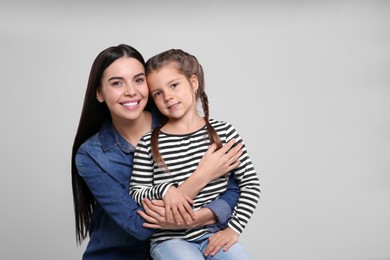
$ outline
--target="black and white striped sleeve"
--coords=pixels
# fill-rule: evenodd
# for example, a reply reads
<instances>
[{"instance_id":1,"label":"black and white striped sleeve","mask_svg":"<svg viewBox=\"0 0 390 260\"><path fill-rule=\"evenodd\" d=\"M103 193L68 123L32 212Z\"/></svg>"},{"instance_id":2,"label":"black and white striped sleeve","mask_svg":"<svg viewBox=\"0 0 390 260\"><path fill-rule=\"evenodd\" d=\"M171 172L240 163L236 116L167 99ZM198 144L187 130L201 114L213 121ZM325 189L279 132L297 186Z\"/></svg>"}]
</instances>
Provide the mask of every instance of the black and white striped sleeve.
<instances>
[{"instance_id":1,"label":"black and white striped sleeve","mask_svg":"<svg viewBox=\"0 0 390 260\"><path fill-rule=\"evenodd\" d=\"M143 137L138 144L134 154L133 167L133 171L131 176L129 192L137 202L140 206L144 198L153 199L162 199L168 189L172 184L170 183L162 183L155 186L153 180L154 168L154 164L153 159L151 153L150 142L146 141Z\"/></svg>"},{"instance_id":2,"label":"black and white striped sleeve","mask_svg":"<svg viewBox=\"0 0 390 260\"><path fill-rule=\"evenodd\" d=\"M243 152L240 158L240 165L233 171L238 181L240 189L240 195L239 200L233 212L232 217L228 224L235 231L240 234L242 233L249 220L253 214L256 207L259 201L260 197L260 184L259 177L256 171L250 158L244 143L241 137L232 125L227 124L226 133L226 142L234 138L240 143L242 143L242 147Z\"/></svg>"}]
</instances>

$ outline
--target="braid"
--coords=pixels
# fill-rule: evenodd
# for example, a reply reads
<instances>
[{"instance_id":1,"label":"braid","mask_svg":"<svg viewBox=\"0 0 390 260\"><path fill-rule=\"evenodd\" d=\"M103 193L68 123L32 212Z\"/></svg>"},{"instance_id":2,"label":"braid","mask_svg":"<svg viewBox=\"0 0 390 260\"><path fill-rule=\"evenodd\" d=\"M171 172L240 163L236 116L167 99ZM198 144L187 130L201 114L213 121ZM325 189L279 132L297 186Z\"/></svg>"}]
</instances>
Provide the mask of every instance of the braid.
<instances>
[{"instance_id":1,"label":"braid","mask_svg":"<svg viewBox=\"0 0 390 260\"><path fill-rule=\"evenodd\" d=\"M215 130L211 125L209 121L209 114L208 97L204 90L204 86L203 88L198 88L199 91L198 94L201 101L204 114L204 118L206 123L209 139L211 143L215 143L217 147L217 150L221 148L222 148L222 143L218 135Z\"/></svg>"},{"instance_id":2,"label":"braid","mask_svg":"<svg viewBox=\"0 0 390 260\"><path fill-rule=\"evenodd\" d=\"M153 129L151 139L151 150L153 159L159 167L164 169L165 172L168 172L168 168L160 153L158 145L159 135L159 134L161 127L165 124L161 124L159 125Z\"/></svg>"}]
</instances>

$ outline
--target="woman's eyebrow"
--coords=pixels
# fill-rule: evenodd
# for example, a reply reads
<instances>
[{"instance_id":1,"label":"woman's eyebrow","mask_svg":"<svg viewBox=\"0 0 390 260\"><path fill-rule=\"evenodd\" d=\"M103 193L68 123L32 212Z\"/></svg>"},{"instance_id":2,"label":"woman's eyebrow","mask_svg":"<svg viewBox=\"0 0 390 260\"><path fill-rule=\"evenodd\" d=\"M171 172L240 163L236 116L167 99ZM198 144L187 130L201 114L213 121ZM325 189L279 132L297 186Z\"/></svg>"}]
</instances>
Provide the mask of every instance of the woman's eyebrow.
<instances>
[{"instance_id":1,"label":"woman's eyebrow","mask_svg":"<svg viewBox=\"0 0 390 260\"><path fill-rule=\"evenodd\" d=\"M123 80L124 78L123 77L115 76L110 78L109 77L108 81L115 80Z\"/></svg>"},{"instance_id":2,"label":"woman's eyebrow","mask_svg":"<svg viewBox=\"0 0 390 260\"><path fill-rule=\"evenodd\" d=\"M110 78L109 77L108 81L115 80L124 80L124 77L118 76L114 76ZM145 73L139 73L135 75L132 77L135 78L142 76L145 76Z\"/></svg>"}]
</instances>

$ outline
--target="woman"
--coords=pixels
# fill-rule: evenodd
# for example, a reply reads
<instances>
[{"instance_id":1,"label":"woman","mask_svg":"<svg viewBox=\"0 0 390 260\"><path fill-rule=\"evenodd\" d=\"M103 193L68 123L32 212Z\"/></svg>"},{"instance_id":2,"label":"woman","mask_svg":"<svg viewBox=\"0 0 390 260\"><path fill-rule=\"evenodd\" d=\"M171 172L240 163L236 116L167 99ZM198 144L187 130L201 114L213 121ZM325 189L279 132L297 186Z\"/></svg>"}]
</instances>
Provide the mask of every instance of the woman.
<instances>
[{"instance_id":1,"label":"woman","mask_svg":"<svg viewBox=\"0 0 390 260\"><path fill-rule=\"evenodd\" d=\"M72 149L72 181L77 241L79 245L89 234L89 242L82 259L147 259L149 252L149 237L157 231L148 227L171 228L182 228L188 226L202 226L215 223L217 228L225 226L238 198L238 187L234 180L231 181L231 188L218 200L197 211L186 213L176 207L174 201L169 205L159 206L148 201L144 205L147 211L141 212L137 204L129 194L129 182L132 171L133 154L140 137L159 124L159 115L152 102L148 98L149 94L144 71L145 62L141 54L130 46L122 44L104 49L96 58L92 65L79 124ZM231 149L233 142L216 151L213 145L188 182L177 188L172 186L168 192L174 193L175 189L184 188L191 194L195 195L210 181L228 172L239 164L238 158L241 154L240 147ZM173 216L177 223L166 220L166 215Z\"/></svg>"}]
</instances>

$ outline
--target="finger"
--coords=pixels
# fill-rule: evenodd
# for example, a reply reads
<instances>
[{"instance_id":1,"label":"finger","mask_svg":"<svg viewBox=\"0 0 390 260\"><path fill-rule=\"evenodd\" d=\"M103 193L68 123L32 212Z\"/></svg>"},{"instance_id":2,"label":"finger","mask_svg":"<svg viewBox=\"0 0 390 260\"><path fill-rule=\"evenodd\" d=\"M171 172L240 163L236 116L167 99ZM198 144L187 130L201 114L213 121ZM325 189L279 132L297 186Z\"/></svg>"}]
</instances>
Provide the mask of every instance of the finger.
<instances>
[{"instance_id":1,"label":"finger","mask_svg":"<svg viewBox=\"0 0 390 260\"><path fill-rule=\"evenodd\" d=\"M151 200L152 204L157 206L164 207L164 203L163 200L152 200L152 202Z\"/></svg>"},{"instance_id":2,"label":"finger","mask_svg":"<svg viewBox=\"0 0 390 260\"><path fill-rule=\"evenodd\" d=\"M231 152L233 155L242 154L242 150L243 146L242 143L235 143L237 144L233 149L232 147Z\"/></svg>"},{"instance_id":3,"label":"finger","mask_svg":"<svg viewBox=\"0 0 390 260\"><path fill-rule=\"evenodd\" d=\"M150 201L145 201L144 206L145 208L145 212L148 217L147 222L154 223L152 224L164 222L166 221L165 216L165 209L161 207L157 207L153 205L152 205ZM148 207L156 208L152 210Z\"/></svg>"},{"instance_id":4,"label":"finger","mask_svg":"<svg viewBox=\"0 0 390 260\"><path fill-rule=\"evenodd\" d=\"M214 255L222 248L223 244L221 246L221 241L220 243L219 239L214 239L214 240L209 242L208 246L206 247L206 251L204 251L208 254L206 255L212 255L212 256Z\"/></svg>"},{"instance_id":5,"label":"finger","mask_svg":"<svg viewBox=\"0 0 390 260\"><path fill-rule=\"evenodd\" d=\"M156 218L156 217L158 214L153 210L152 210L151 206L154 206L150 204L152 203L147 199L144 199L142 202L142 204L147 215L148 215L152 217Z\"/></svg>"},{"instance_id":6,"label":"finger","mask_svg":"<svg viewBox=\"0 0 390 260\"><path fill-rule=\"evenodd\" d=\"M181 216L187 225L190 225L192 222L196 217L190 204L186 203L185 204L180 206L179 209Z\"/></svg>"},{"instance_id":7,"label":"finger","mask_svg":"<svg viewBox=\"0 0 390 260\"><path fill-rule=\"evenodd\" d=\"M225 252L229 250L234 243L232 243L228 242L223 248L224 253Z\"/></svg>"},{"instance_id":8,"label":"finger","mask_svg":"<svg viewBox=\"0 0 390 260\"><path fill-rule=\"evenodd\" d=\"M173 212L173 216L174 220L177 225L181 225L185 222L182 216L182 213L180 212L184 211L179 208L175 208L175 210Z\"/></svg>"},{"instance_id":9,"label":"finger","mask_svg":"<svg viewBox=\"0 0 390 260\"><path fill-rule=\"evenodd\" d=\"M156 206L152 201L148 200L142 205L146 205L148 208L147 214L148 213L150 216L151 214L158 215L160 217L164 217L165 215L165 208L160 206Z\"/></svg>"},{"instance_id":10,"label":"finger","mask_svg":"<svg viewBox=\"0 0 390 260\"><path fill-rule=\"evenodd\" d=\"M194 212L192 208L189 204L187 204L183 206L183 214L187 214L185 215L188 216L188 222L192 222L196 217Z\"/></svg>"},{"instance_id":11,"label":"finger","mask_svg":"<svg viewBox=\"0 0 390 260\"><path fill-rule=\"evenodd\" d=\"M182 223L187 223L185 224L190 225L193 219L192 218L187 212L186 208L183 206L182 205L179 209L179 211L181 215L180 215L184 222Z\"/></svg>"},{"instance_id":12,"label":"finger","mask_svg":"<svg viewBox=\"0 0 390 260\"><path fill-rule=\"evenodd\" d=\"M225 244L226 246L226 242L223 238L223 240L219 240L215 246L214 247L211 253L212 256L216 255L224 246Z\"/></svg>"},{"instance_id":13,"label":"finger","mask_svg":"<svg viewBox=\"0 0 390 260\"><path fill-rule=\"evenodd\" d=\"M174 223L174 219L173 215L172 210L167 210L166 208L165 215L166 213L166 218L168 223Z\"/></svg>"},{"instance_id":14,"label":"finger","mask_svg":"<svg viewBox=\"0 0 390 260\"><path fill-rule=\"evenodd\" d=\"M138 210L137 212L146 222L151 223L157 223L156 219L155 219L151 217L141 210Z\"/></svg>"},{"instance_id":15,"label":"finger","mask_svg":"<svg viewBox=\"0 0 390 260\"><path fill-rule=\"evenodd\" d=\"M237 239L235 240L229 240L224 247L224 249L223 249L225 252L229 250L238 240Z\"/></svg>"},{"instance_id":16,"label":"finger","mask_svg":"<svg viewBox=\"0 0 390 260\"><path fill-rule=\"evenodd\" d=\"M142 205L145 211L145 214L149 215L147 216L155 217L155 212L154 212L149 208L147 200L143 200L142 203Z\"/></svg>"},{"instance_id":17,"label":"finger","mask_svg":"<svg viewBox=\"0 0 390 260\"><path fill-rule=\"evenodd\" d=\"M239 166L241 162L239 161L234 162L232 165L231 163L227 169L228 174L229 172L235 169Z\"/></svg>"},{"instance_id":18,"label":"finger","mask_svg":"<svg viewBox=\"0 0 390 260\"><path fill-rule=\"evenodd\" d=\"M238 158L242 153L242 144L240 143L236 143L235 142L236 146L232 147L226 154L230 156L230 158Z\"/></svg>"},{"instance_id":19,"label":"finger","mask_svg":"<svg viewBox=\"0 0 390 260\"><path fill-rule=\"evenodd\" d=\"M208 256L209 256L213 249L213 247L212 249L210 244L208 244L205 249L204 255L207 257Z\"/></svg>"},{"instance_id":20,"label":"finger","mask_svg":"<svg viewBox=\"0 0 390 260\"><path fill-rule=\"evenodd\" d=\"M208 238L208 244L206 248L206 253L207 251L209 255L214 249L217 244L217 243L219 239L219 234L218 232L214 234Z\"/></svg>"},{"instance_id":21,"label":"finger","mask_svg":"<svg viewBox=\"0 0 390 260\"><path fill-rule=\"evenodd\" d=\"M210 154L214 153L217 147L215 143L213 143L213 145L212 143L206 152L206 154Z\"/></svg>"},{"instance_id":22,"label":"finger","mask_svg":"<svg viewBox=\"0 0 390 260\"><path fill-rule=\"evenodd\" d=\"M154 201L148 200L146 202L145 200L146 205L152 210L157 213L161 216L165 216L165 207L163 206L164 204L157 203L161 205L158 205L154 203L152 202Z\"/></svg>"},{"instance_id":23,"label":"finger","mask_svg":"<svg viewBox=\"0 0 390 260\"><path fill-rule=\"evenodd\" d=\"M222 153L228 153L231 148L234 144L236 142L235 139L233 139L231 140L225 144L223 146L219 151Z\"/></svg>"},{"instance_id":24,"label":"finger","mask_svg":"<svg viewBox=\"0 0 390 260\"><path fill-rule=\"evenodd\" d=\"M222 246L223 245L219 245L217 246L213 249L213 250L210 255L213 256L214 256L221 250Z\"/></svg>"},{"instance_id":25,"label":"finger","mask_svg":"<svg viewBox=\"0 0 390 260\"><path fill-rule=\"evenodd\" d=\"M209 241L208 245L206 246L204 254L205 256L209 256L213 250L214 249L214 245Z\"/></svg>"},{"instance_id":26,"label":"finger","mask_svg":"<svg viewBox=\"0 0 390 260\"><path fill-rule=\"evenodd\" d=\"M153 229L162 229L163 227L157 224L153 224L145 222L143 225L143 227Z\"/></svg>"},{"instance_id":27,"label":"finger","mask_svg":"<svg viewBox=\"0 0 390 260\"><path fill-rule=\"evenodd\" d=\"M185 195L184 195L186 200L188 201L186 202L189 202L184 205L186 212L190 215L192 219L195 219L196 217L194 212L192 208L193 202L194 204L193 198L192 200L189 196Z\"/></svg>"},{"instance_id":28,"label":"finger","mask_svg":"<svg viewBox=\"0 0 390 260\"><path fill-rule=\"evenodd\" d=\"M232 155L228 161L229 166L230 165L234 164L238 166L240 164L240 160L239 159L243 153L242 149L238 150L237 151L234 155Z\"/></svg>"},{"instance_id":29,"label":"finger","mask_svg":"<svg viewBox=\"0 0 390 260\"><path fill-rule=\"evenodd\" d=\"M194 204L194 200L187 195L185 194L183 194L185 199L186 200L188 204L193 205Z\"/></svg>"}]
</instances>

